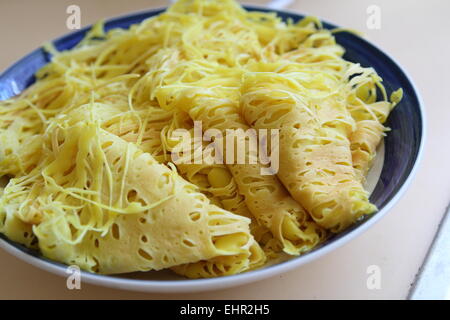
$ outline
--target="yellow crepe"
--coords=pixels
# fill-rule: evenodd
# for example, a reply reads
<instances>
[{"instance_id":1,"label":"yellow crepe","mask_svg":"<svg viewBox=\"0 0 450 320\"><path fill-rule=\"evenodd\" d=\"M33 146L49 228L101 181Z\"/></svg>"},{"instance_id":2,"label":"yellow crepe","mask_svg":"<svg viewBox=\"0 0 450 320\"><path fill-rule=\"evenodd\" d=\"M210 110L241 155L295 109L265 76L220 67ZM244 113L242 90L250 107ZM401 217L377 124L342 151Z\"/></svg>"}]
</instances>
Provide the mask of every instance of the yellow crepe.
<instances>
[{"instance_id":1,"label":"yellow crepe","mask_svg":"<svg viewBox=\"0 0 450 320\"><path fill-rule=\"evenodd\" d=\"M264 72L255 72L246 76L242 88L242 111L247 122L256 128L280 128L280 154L284 155L280 160L280 170L278 175L294 198L302 204L311 214L315 221L322 226L335 232L341 231L354 222L362 215L374 212L376 208L368 200L368 195L357 178L352 165L352 156L348 137L354 125L343 100L338 94L332 94L321 98L319 89L314 81L323 75L310 73L287 63L259 66L268 69ZM270 68L279 72L269 72ZM318 83L323 86L324 82Z\"/></svg>"},{"instance_id":2,"label":"yellow crepe","mask_svg":"<svg viewBox=\"0 0 450 320\"><path fill-rule=\"evenodd\" d=\"M166 49L155 55L154 59L159 58L160 63L151 63L157 66L165 64L165 68L158 75L160 85L152 91L161 106L169 110L177 110L186 111L193 120L201 123L203 130L215 129L222 133L222 139L226 139L228 129L240 129L233 132L237 141L246 139L246 131L250 128L241 117L239 113L239 90L241 71L220 66L214 62L198 61L175 61L185 53ZM262 167L260 163L250 163L250 150L257 150L256 146L249 145L245 150L244 163L226 163L235 180L240 192L244 197L248 208L259 224L270 229L275 238L281 242L286 253L293 254L298 254L311 249L323 238L323 231L309 217L305 211L289 194L274 174L262 175ZM191 69L200 71L194 78L187 77L184 83L180 81L178 77ZM142 78L139 82L146 83L154 83L156 71L148 73L148 79ZM254 139L249 139L248 143L256 143ZM143 84L140 84L139 90L143 91ZM226 147L224 143L225 148L222 155L226 155ZM164 85L160 83L174 83L169 85ZM164 63L172 60L171 64Z\"/></svg>"},{"instance_id":3,"label":"yellow crepe","mask_svg":"<svg viewBox=\"0 0 450 320\"><path fill-rule=\"evenodd\" d=\"M99 120L102 128L116 135L129 142L137 143L140 149L151 154L161 162L171 162L171 152L181 142L172 136L174 130L182 128L189 129L192 136L192 124L188 115L183 112L173 112L164 110L158 107L147 106L141 110L133 112L120 112L120 105L114 112L110 107L103 105L85 106L70 114L71 121L81 121L87 114L91 114L95 119ZM255 239L262 245L267 255L274 257L280 249L280 243L270 235L270 231L256 222L245 204L244 197L240 194L234 179L224 164L211 164L211 159L206 159L202 164L188 163L180 163L176 165L179 172L186 180L196 185L202 193L208 197L211 202L224 209L251 219L250 230ZM207 144L203 143L199 145L203 153ZM195 154L194 150L191 155Z\"/></svg>"},{"instance_id":4,"label":"yellow crepe","mask_svg":"<svg viewBox=\"0 0 450 320\"><path fill-rule=\"evenodd\" d=\"M122 105L118 103L114 108L100 104L84 106L71 112L67 117L70 123L76 123L88 115L97 120L102 128L130 142L137 143L140 149L150 153L163 162L171 161L170 154L166 152L171 149L171 128L189 128L189 117L185 114L166 111L158 107L147 106L141 110L130 112L120 111ZM206 180L201 179L204 173L197 172L199 165L191 164L179 164L178 168L182 176L195 185L216 205L234 213L250 218L251 216L237 191L233 181L226 181L227 185L220 188L219 185L224 182L223 172L217 173L217 167L206 164L200 165L208 174ZM173 269L178 273L192 278L201 277L223 276L240 272L243 264L245 265L248 257L244 255L221 257L184 265L179 268ZM252 221L250 225L251 233L256 235L259 242L264 236L264 249L271 255L275 254L274 249L278 247L271 239L267 239L267 231L263 230ZM250 268L258 267L265 262L265 255L256 243L252 248ZM209 184L207 188L204 184L207 180Z\"/></svg>"},{"instance_id":5,"label":"yellow crepe","mask_svg":"<svg viewBox=\"0 0 450 320\"><path fill-rule=\"evenodd\" d=\"M207 148L210 147L206 142L200 143L196 146L192 126L192 124L185 120L190 117L183 112L175 112L171 123L164 128L161 136L163 145L171 152L181 149L184 143L188 143L191 150L190 154L184 157L184 161L176 164L177 168L182 176L188 181L198 186L203 193L215 204L231 212L247 217L251 219L250 229L252 234L255 238L262 246L267 256L271 258L276 257L282 246L279 240L275 239L268 228L258 222L252 214L246 204L244 195L240 193L234 177L232 175L226 165L218 163L214 163L214 152ZM182 128L189 130L190 138L186 141L181 141L174 138L174 130ZM196 147L200 148L201 154L205 157L201 163L195 163Z\"/></svg>"},{"instance_id":6,"label":"yellow crepe","mask_svg":"<svg viewBox=\"0 0 450 320\"><path fill-rule=\"evenodd\" d=\"M363 68L358 65L354 65L347 70L345 76L351 79L347 85L347 107L356 123L356 128L350 137L353 163L356 173L360 180L364 181L368 171L376 154L376 150L384 135L388 130L383 124L387 119L390 112L401 99L403 93L401 88L392 93L389 102L385 90L381 82L382 80L372 68ZM382 99L377 102L377 88L381 93Z\"/></svg>"},{"instance_id":7,"label":"yellow crepe","mask_svg":"<svg viewBox=\"0 0 450 320\"><path fill-rule=\"evenodd\" d=\"M100 129L95 125L82 123L70 128L55 128L49 137L50 153L39 169L33 171L30 175L11 180L5 189L2 201L2 207L16 210L16 215L23 221L34 225L32 230L39 240L39 247L44 256L70 264L76 264L87 270L103 273L117 273L160 269L220 256L244 255L240 261L240 271L249 268L251 254L258 251L258 246L249 232L248 225L250 220L230 213L210 204L206 197L193 185L185 181L164 165L158 164L150 154L141 152L136 146Z\"/></svg>"}]
</instances>

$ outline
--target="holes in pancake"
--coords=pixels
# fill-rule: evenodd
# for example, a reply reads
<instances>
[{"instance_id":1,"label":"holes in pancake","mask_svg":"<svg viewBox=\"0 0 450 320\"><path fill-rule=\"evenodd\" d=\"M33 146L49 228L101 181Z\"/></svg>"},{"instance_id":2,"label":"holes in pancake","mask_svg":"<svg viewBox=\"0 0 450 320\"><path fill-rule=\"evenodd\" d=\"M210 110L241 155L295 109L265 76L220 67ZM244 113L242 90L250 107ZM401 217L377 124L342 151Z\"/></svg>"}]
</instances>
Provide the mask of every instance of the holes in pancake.
<instances>
[{"instance_id":1,"label":"holes in pancake","mask_svg":"<svg viewBox=\"0 0 450 320\"><path fill-rule=\"evenodd\" d=\"M323 172L326 174L331 176L335 176L336 174L336 172L326 169L322 169L322 173Z\"/></svg>"},{"instance_id":2,"label":"holes in pancake","mask_svg":"<svg viewBox=\"0 0 450 320\"><path fill-rule=\"evenodd\" d=\"M221 216L217 217L213 216L213 217L209 219L208 224L208 226L217 226L231 224L233 221L229 219L224 218Z\"/></svg>"},{"instance_id":3,"label":"holes in pancake","mask_svg":"<svg viewBox=\"0 0 450 320\"><path fill-rule=\"evenodd\" d=\"M335 226L331 228L331 231L334 232L338 232L341 228L341 224L339 221Z\"/></svg>"},{"instance_id":4,"label":"holes in pancake","mask_svg":"<svg viewBox=\"0 0 450 320\"><path fill-rule=\"evenodd\" d=\"M303 172L299 172L297 175L298 177L302 177L306 175L308 172L309 171L301 171Z\"/></svg>"},{"instance_id":5,"label":"holes in pancake","mask_svg":"<svg viewBox=\"0 0 450 320\"><path fill-rule=\"evenodd\" d=\"M98 259L96 257L92 257L93 260L95 264L91 267L92 272L97 273L99 272L99 269L100 265Z\"/></svg>"},{"instance_id":6,"label":"holes in pancake","mask_svg":"<svg viewBox=\"0 0 450 320\"><path fill-rule=\"evenodd\" d=\"M201 216L201 213L197 211L196 211L189 213L189 217L191 221L195 222L199 220L200 220Z\"/></svg>"},{"instance_id":7,"label":"holes in pancake","mask_svg":"<svg viewBox=\"0 0 450 320\"><path fill-rule=\"evenodd\" d=\"M195 196L194 199L198 200L202 202L207 200L206 196L203 194L199 194Z\"/></svg>"},{"instance_id":8,"label":"holes in pancake","mask_svg":"<svg viewBox=\"0 0 450 320\"><path fill-rule=\"evenodd\" d=\"M140 248L138 251L139 256L140 256L144 259L148 261L152 261L153 259L153 257L146 251Z\"/></svg>"},{"instance_id":9,"label":"holes in pancake","mask_svg":"<svg viewBox=\"0 0 450 320\"><path fill-rule=\"evenodd\" d=\"M320 220L324 218L324 216L331 212L337 205L337 202L334 200L330 200L332 201L328 201L314 208L313 209L311 213L316 219Z\"/></svg>"},{"instance_id":10,"label":"holes in pancake","mask_svg":"<svg viewBox=\"0 0 450 320\"><path fill-rule=\"evenodd\" d=\"M143 151L139 149L137 150L135 150L137 151L133 154L132 159L135 160L141 155L143 154Z\"/></svg>"},{"instance_id":11,"label":"holes in pancake","mask_svg":"<svg viewBox=\"0 0 450 320\"><path fill-rule=\"evenodd\" d=\"M196 203L194 207L200 209L204 207L203 203Z\"/></svg>"},{"instance_id":12,"label":"holes in pancake","mask_svg":"<svg viewBox=\"0 0 450 320\"><path fill-rule=\"evenodd\" d=\"M120 229L117 223L113 223L111 229L111 233L113 238L117 240L120 240Z\"/></svg>"},{"instance_id":13,"label":"holes in pancake","mask_svg":"<svg viewBox=\"0 0 450 320\"><path fill-rule=\"evenodd\" d=\"M140 206L146 207L148 204L147 203L143 198L139 197L140 198L137 198L136 202L140 203L142 205Z\"/></svg>"},{"instance_id":14,"label":"holes in pancake","mask_svg":"<svg viewBox=\"0 0 450 320\"><path fill-rule=\"evenodd\" d=\"M235 234L230 234L221 236L217 236L213 237L213 243L215 247L219 250L222 250L226 252L232 253L239 252L243 245L244 246L248 241L248 235L245 233L233 233Z\"/></svg>"},{"instance_id":15,"label":"holes in pancake","mask_svg":"<svg viewBox=\"0 0 450 320\"><path fill-rule=\"evenodd\" d=\"M31 240L30 246L33 247L37 245L39 240L38 238L33 235L32 242Z\"/></svg>"},{"instance_id":16,"label":"holes in pancake","mask_svg":"<svg viewBox=\"0 0 450 320\"><path fill-rule=\"evenodd\" d=\"M183 242L184 245L188 247L194 247L195 245L192 241L188 239L184 239Z\"/></svg>"},{"instance_id":17,"label":"holes in pancake","mask_svg":"<svg viewBox=\"0 0 450 320\"><path fill-rule=\"evenodd\" d=\"M139 221L141 224L145 224L147 222L146 218L142 217L141 218L140 216Z\"/></svg>"},{"instance_id":18,"label":"holes in pancake","mask_svg":"<svg viewBox=\"0 0 450 320\"><path fill-rule=\"evenodd\" d=\"M302 140L298 139L299 140L295 140L292 144L292 148L295 149L299 148L302 144Z\"/></svg>"},{"instance_id":19,"label":"holes in pancake","mask_svg":"<svg viewBox=\"0 0 450 320\"><path fill-rule=\"evenodd\" d=\"M148 241L148 239L146 235L142 235L140 239L142 241L140 242L147 243Z\"/></svg>"},{"instance_id":20,"label":"holes in pancake","mask_svg":"<svg viewBox=\"0 0 450 320\"><path fill-rule=\"evenodd\" d=\"M362 143L358 145L360 146L358 147L362 150L361 151L368 153L370 153L370 148L367 143Z\"/></svg>"},{"instance_id":21,"label":"holes in pancake","mask_svg":"<svg viewBox=\"0 0 450 320\"><path fill-rule=\"evenodd\" d=\"M169 173L164 173L166 174L161 175L158 181L158 187L161 188L165 186L169 185L170 179Z\"/></svg>"},{"instance_id":22,"label":"holes in pancake","mask_svg":"<svg viewBox=\"0 0 450 320\"><path fill-rule=\"evenodd\" d=\"M130 190L129 190L127 194L127 198L128 202L135 202L137 198L137 191L133 189L132 189Z\"/></svg>"},{"instance_id":23,"label":"holes in pancake","mask_svg":"<svg viewBox=\"0 0 450 320\"><path fill-rule=\"evenodd\" d=\"M115 166L119 163L122 158L120 156L116 158L112 161L112 165Z\"/></svg>"},{"instance_id":24,"label":"holes in pancake","mask_svg":"<svg viewBox=\"0 0 450 320\"><path fill-rule=\"evenodd\" d=\"M95 248L99 248L99 241L100 240L96 239L95 238L94 243Z\"/></svg>"},{"instance_id":25,"label":"holes in pancake","mask_svg":"<svg viewBox=\"0 0 450 320\"><path fill-rule=\"evenodd\" d=\"M245 184L250 184L264 181L264 179L259 177L255 177L249 176L251 177L246 177L242 179L242 182Z\"/></svg>"},{"instance_id":26,"label":"holes in pancake","mask_svg":"<svg viewBox=\"0 0 450 320\"><path fill-rule=\"evenodd\" d=\"M69 228L71 233L72 239L75 239L78 232L78 229L70 223L69 224Z\"/></svg>"},{"instance_id":27,"label":"holes in pancake","mask_svg":"<svg viewBox=\"0 0 450 320\"><path fill-rule=\"evenodd\" d=\"M261 191L265 190L269 192L269 193L273 193L276 189L276 187L272 185L262 185L264 186L259 186L251 187L250 190L251 193L255 194Z\"/></svg>"},{"instance_id":28,"label":"holes in pancake","mask_svg":"<svg viewBox=\"0 0 450 320\"><path fill-rule=\"evenodd\" d=\"M197 191L196 192L196 187L192 185L188 184L184 185L186 186L183 186L183 191L184 191L189 194L196 193Z\"/></svg>"},{"instance_id":29,"label":"holes in pancake","mask_svg":"<svg viewBox=\"0 0 450 320\"><path fill-rule=\"evenodd\" d=\"M30 172L36 168L38 166L35 164L30 164L25 170L26 172Z\"/></svg>"},{"instance_id":30,"label":"holes in pancake","mask_svg":"<svg viewBox=\"0 0 450 320\"><path fill-rule=\"evenodd\" d=\"M113 142L111 141L108 141L104 142L101 146L102 149L106 149L113 145Z\"/></svg>"},{"instance_id":31,"label":"holes in pancake","mask_svg":"<svg viewBox=\"0 0 450 320\"><path fill-rule=\"evenodd\" d=\"M265 118L263 122L265 124L269 124L276 121L280 120L283 117L287 115L290 111L290 109L280 109L270 114L270 116Z\"/></svg>"},{"instance_id":32,"label":"holes in pancake","mask_svg":"<svg viewBox=\"0 0 450 320\"><path fill-rule=\"evenodd\" d=\"M72 166L67 169L67 170L63 172L63 176L67 176L71 174L76 167L76 164L73 164Z\"/></svg>"}]
</instances>

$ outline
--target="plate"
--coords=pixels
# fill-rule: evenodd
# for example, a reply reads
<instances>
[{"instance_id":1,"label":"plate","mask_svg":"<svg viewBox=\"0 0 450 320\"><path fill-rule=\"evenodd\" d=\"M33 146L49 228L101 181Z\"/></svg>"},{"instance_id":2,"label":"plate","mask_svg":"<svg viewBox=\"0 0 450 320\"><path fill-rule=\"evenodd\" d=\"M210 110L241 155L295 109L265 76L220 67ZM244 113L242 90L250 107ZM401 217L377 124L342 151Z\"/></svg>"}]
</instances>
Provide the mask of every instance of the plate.
<instances>
[{"instance_id":1,"label":"plate","mask_svg":"<svg viewBox=\"0 0 450 320\"><path fill-rule=\"evenodd\" d=\"M413 178L421 156L425 139L425 119L421 99L411 79L395 60L376 46L352 33L337 33L335 36L338 43L346 49L345 59L353 62L357 62L366 67L372 66L382 78L387 92L391 92L401 87L404 94L402 100L391 113L386 124L391 130L384 140L368 179L368 187L371 191L370 199L380 210L376 213L364 218L343 232L334 236L310 252L259 269L236 275L210 279L198 279L194 280L182 278L168 271L164 271L126 274L112 276L93 274L81 271L81 282L123 289L151 292L194 292L227 288L248 283L266 278L297 268L330 252L364 232L382 218L402 196ZM41 47L20 60L0 75L0 101L18 94L35 81L34 73L50 60L50 56ZM48 271L63 276L67 276L67 266L41 256L40 253L13 242L0 234L0 247L17 257L31 264ZM126 28L152 16L160 14L166 9L162 8L132 14L105 21L105 29ZM90 27L62 37L52 42L59 51L72 48L82 39ZM295 22L305 16L301 14L252 6L245 6L246 9L277 13L283 19L292 18ZM323 21L324 28L331 29L337 26Z\"/></svg>"}]
</instances>

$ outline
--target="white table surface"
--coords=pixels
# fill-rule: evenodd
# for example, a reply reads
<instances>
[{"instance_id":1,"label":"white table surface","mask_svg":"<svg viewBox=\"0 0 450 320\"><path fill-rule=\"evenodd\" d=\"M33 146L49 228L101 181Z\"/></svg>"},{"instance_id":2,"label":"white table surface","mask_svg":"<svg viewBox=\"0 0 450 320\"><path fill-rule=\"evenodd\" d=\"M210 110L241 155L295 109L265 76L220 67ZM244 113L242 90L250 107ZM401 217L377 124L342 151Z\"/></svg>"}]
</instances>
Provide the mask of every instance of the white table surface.
<instances>
[{"instance_id":1,"label":"white table surface","mask_svg":"<svg viewBox=\"0 0 450 320\"><path fill-rule=\"evenodd\" d=\"M170 295L139 293L110 289L82 283L81 290L67 290L65 279L35 268L0 250L0 298L85 299L107 298L114 299L278 299L401 299L405 298L432 240L439 222L450 199L450 83L448 75L450 68L450 18L450 2L435 0L420 1L356 0L328 1L322 0L294 1L288 8L298 11L318 16L339 25L359 30L365 33L367 37L397 59L413 78L425 102L428 124L428 134L424 157L416 177L405 195L388 215L367 232L351 242L324 257L288 273L237 288L196 294ZM116 16L129 12L165 5L167 1L137 0L54 0L31 1L33 0L0 1L0 37L2 41L0 52L0 70L4 69L19 58L48 40L68 32L65 22L67 5L76 4L81 7L83 26L102 18ZM367 30L367 6L377 4L381 10L381 30ZM381 290L371 290L367 288L367 267L375 264L381 269ZM264 4L268 1L248 1L253 3Z\"/></svg>"}]
</instances>

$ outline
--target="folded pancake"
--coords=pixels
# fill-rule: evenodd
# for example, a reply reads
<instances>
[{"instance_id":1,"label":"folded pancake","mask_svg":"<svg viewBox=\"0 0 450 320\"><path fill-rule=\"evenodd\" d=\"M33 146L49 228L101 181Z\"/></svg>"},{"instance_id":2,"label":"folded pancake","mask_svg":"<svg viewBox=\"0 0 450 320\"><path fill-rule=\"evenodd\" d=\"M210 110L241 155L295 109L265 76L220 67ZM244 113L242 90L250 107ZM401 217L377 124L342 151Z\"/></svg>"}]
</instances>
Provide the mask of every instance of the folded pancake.
<instances>
[{"instance_id":1,"label":"folded pancake","mask_svg":"<svg viewBox=\"0 0 450 320\"><path fill-rule=\"evenodd\" d=\"M345 97L347 108L355 122L355 127L349 138L351 145L353 166L358 179L363 183L375 157L377 148L387 130L383 125L393 107L401 100L402 94L401 89L393 92L389 103L381 78L373 68L365 68L357 64L351 63L343 59L345 51L336 41L331 31L327 30L320 30L306 40L295 50L283 54L282 59L300 64L303 71L320 71L337 80L342 84L341 92Z\"/></svg>"},{"instance_id":2,"label":"folded pancake","mask_svg":"<svg viewBox=\"0 0 450 320\"><path fill-rule=\"evenodd\" d=\"M259 224L248 208L244 197L239 190L235 180L226 165L214 162L216 149L214 145L208 144L207 142L197 143L195 141L192 124L185 120L190 119L188 115L183 112L175 112L171 123L164 128L161 136L163 144L169 152L181 155L176 165L181 175L188 181L198 186L203 193L215 204L231 212L247 217L251 219L250 230L255 239L263 248L266 255L270 258L276 257L282 246L279 240L275 239L268 228L263 225ZM174 131L181 128L188 130L189 138L185 141L181 141L174 137ZM180 150L187 149L182 145L187 143L187 147L192 151L186 155L182 155ZM195 154L201 154L203 159L201 163L195 163ZM200 152L196 153L197 147Z\"/></svg>"},{"instance_id":3,"label":"folded pancake","mask_svg":"<svg viewBox=\"0 0 450 320\"><path fill-rule=\"evenodd\" d=\"M183 37L180 46L184 47L188 59L195 59L202 58L206 60L220 63L224 65L235 66L243 65L253 59L268 61L276 60L279 55L297 48L303 42L319 38L318 32L321 27L320 21L314 17L307 17L296 22L291 20L285 21L275 14L253 10L248 12L237 2L233 0L210 0L206 1L192 0L179 0L168 9L166 19L170 17L178 17L178 20L184 21L186 15L193 18L195 22L185 26Z\"/></svg>"},{"instance_id":4,"label":"folded pancake","mask_svg":"<svg viewBox=\"0 0 450 320\"><path fill-rule=\"evenodd\" d=\"M0 232L4 234L10 240L21 244L26 246L30 248L37 249L37 239L34 234L32 228L32 224L26 223L20 219L17 215L14 207L4 206L2 202L4 200L0 200ZM7 181L1 181L2 185L7 183ZM3 187L1 190L1 195L3 195L4 189Z\"/></svg>"},{"instance_id":5,"label":"folded pancake","mask_svg":"<svg viewBox=\"0 0 450 320\"><path fill-rule=\"evenodd\" d=\"M232 131L235 146L244 143L243 158L240 163L234 159L225 162L235 180L240 192L244 197L248 208L259 224L268 228L272 232L273 236L281 242L286 253L297 255L311 249L323 238L323 230L313 222L305 211L289 194L274 174L263 174L263 166L255 158L254 150L258 150L256 139L248 139L248 126L239 114L239 90L241 70L224 67L214 62L181 60L168 66L160 72L153 72L162 77L159 81L160 85L152 90L152 95L164 109L186 111L193 120L201 123L203 131L214 129L222 135L218 138L227 141L227 135ZM167 61L178 53L165 49L160 59ZM224 147L222 154L226 155L226 143L221 143ZM190 76L191 70L196 70L195 76ZM151 79L145 83L154 83ZM237 151L233 154L237 158Z\"/></svg>"},{"instance_id":6,"label":"folded pancake","mask_svg":"<svg viewBox=\"0 0 450 320\"><path fill-rule=\"evenodd\" d=\"M69 123L73 125L81 121L87 115L99 122L101 128L116 135L126 141L136 143L140 150L151 153L160 162L167 163L171 160L170 151L174 146L175 141L171 137L172 129L189 128L191 124L190 118L186 114L178 112L176 113L146 104L133 111L127 110L127 106L117 100L115 105L95 104L86 105L70 112L67 116ZM231 212L250 218L251 216L236 189L233 185L234 181L227 182L227 186L219 187L224 180L223 172L210 171L215 167L202 164L203 170L208 172L208 180L204 179L203 173L196 172L197 164L180 164L178 169L184 178L198 187L200 191L208 197L211 202ZM218 257L211 260L205 260L195 263L185 265L176 271L181 275L184 269L187 277L207 276L204 271L196 276L191 270L213 270L217 271L210 276L228 275L232 274L246 262L243 255L226 257ZM267 239L267 229L265 233L253 220L250 225L251 232L256 231L257 240L265 240L264 243L272 256L277 245ZM256 243L252 248L250 268L256 268L265 262L265 255ZM210 185L206 187L205 182L211 181L215 188ZM218 270L226 270L223 274L219 274Z\"/></svg>"},{"instance_id":7,"label":"folded pancake","mask_svg":"<svg viewBox=\"0 0 450 320\"><path fill-rule=\"evenodd\" d=\"M352 165L352 158L348 136L352 132L353 124L344 104L338 94L329 94L321 98L321 87L325 82L314 82L321 74L302 73L301 69L295 70L291 63L279 63L271 65L258 66L266 72L254 72L246 74L242 87L241 108L247 122L257 128L280 129L280 168L278 176L294 198L305 207L317 223L334 232L339 232L354 222L362 215L374 212L376 208L368 200L368 195L357 178Z\"/></svg>"},{"instance_id":8,"label":"folded pancake","mask_svg":"<svg viewBox=\"0 0 450 320\"><path fill-rule=\"evenodd\" d=\"M127 106L119 103L114 106L101 104L87 105L73 111L69 115L71 123L76 123L84 118L89 113L93 119L98 120L103 129L120 137L126 141L136 143L140 149L151 154L160 162L167 163L172 160L171 152L176 149L180 141L173 136L174 129L187 129L192 137L192 122L189 116L183 112L175 112L166 110L146 104L133 112L127 111ZM196 185L202 193L206 195L211 202L224 209L251 219L250 229L257 242L263 246L266 253L273 258L279 250L280 243L272 237L268 229L258 224L248 209L243 197L240 193L234 180L226 166L222 164L213 164L211 159L206 159L200 164L191 163L195 152L192 148L189 158L176 164L179 173L188 181ZM203 154L207 154L204 149L208 146L204 143L199 145ZM194 148L193 138L187 142Z\"/></svg>"},{"instance_id":9,"label":"folded pancake","mask_svg":"<svg viewBox=\"0 0 450 320\"><path fill-rule=\"evenodd\" d=\"M171 270L178 274L192 279L201 278L207 278L231 275L261 267L266 262L266 257L260 246L254 245L249 248L250 256L247 253L239 255L225 255L198 262L176 266L171 268Z\"/></svg>"},{"instance_id":10,"label":"folded pancake","mask_svg":"<svg viewBox=\"0 0 450 320\"><path fill-rule=\"evenodd\" d=\"M42 132L43 126L42 115L39 111L34 109L24 100L18 101L13 99L0 102L0 176L10 175L11 176L22 174L30 171L36 164L40 156L40 149L42 142L39 133Z\"/></svg>"},{"instance_id":11,"label":"folded pancake","mask_svg":"<svg viewBox=\"0 0 450 320\"><path fill-rule=\"evenodd\" d=\"M238 114L238 97L229 90L225 90L222 94L209 90L202 90L202 83L197 83L200 89L191 89L183 94L178 94L183 98L175 108L186 110L194 121L200 121L204 130L215 129L221 132L224 141L228 139L229 129L234 130L231 134L235 136L235 145L245 146L243 163L237 163L236 158L227 165L236 182L240 192L244 197L248 208L260 225L264 226L271 230L273 236L281 242L286 253L293 254L299 254L309 250L321 240L323 234L319 227L312 221L300 205L290 197L275 175L262 175L262 165L256 161L252 163L250 158L255 156L252 150L257 150L257 146L252 144L257 142L253 139L248 139L247 132L250 128ZM216 83L220 80L216 79L204 79L201 81ZM224 83L230 80L224 77ZM222 153L226 155L226 148ZM172 102L172 106L177 103Z\"/></svg>"},{"instance_id":12,"label":"folded pancake","mask_svg":"<svg viewBox=\"0 0 450 320\"><path fill-rule=\"evenodd\" d=\"M223 256L240 256L239 273L250 267L250 257L258 251L258 246L249 232L249 219L236 215L210 204L207 198L193 185L187 182L166 166L158 163L150 154L142 152L134 145L91 124L82 123L65 129L57 127L51 132L48 143L49 150L39 167L29 175L13 179L6 186L2 200L2 209L8 207L24 222L33 225L33 231L39 241L39 248L46 257L69 264L76 264L86 270L107 274L160 269Z\"/></svg>"},{"instance_id":13,"label":"folded pancake","mask_svg":"<svg viewBox=\"0 0 450 320\"><path fill-rule=\"evenodd\" d=\"M139 76L135 74L120 74L127 69L114 66L96 67L90 64L95 54L87 54L86 50L92 50L98 53L99 47L94 46L87 48L78 48L72 51L60 53L55 51L51 62L38 71L36 75L37 81L16 97L0 102L0 175L9 175L13 176L27 174L35 167L40 155L40 148L42 144L42 135L45 131L49 120L55 117L92 101L94 97L98 100L105 101L122 97L127 97L129 90L127 81ZM106 72L112 69L116 72Z\"/></svg>"},{"instance_id":14,"label":"folded pancake","mask_svg":"<svg viewBox=\"0 0 450 320\"><path fill-rule=\"evenodd\" d=\"M237 184L240 191L244 196L247 206L260 224L270 229L275 238L282 242L284 252L291 254L298 254L308 250L317 244L321 238L320 229L310 220L308 215L299 204L292 199L278 180L276 175L261 175L262 166L258 162L251 164L250 159L250 150L258 150L253 146L249 145L256 140L248 139L249 144L245 149L244 163L227 164ZM227 129L242 129L235 132L238 141L246 141L246 132L249 128L240 117L235 104L231 101L212 96L198 99L189 113L194 120L201 121L205 129L214 128L222 131L225 141L227 137Z\"/></svg>"},{"instance_id":15,"label":"folded pancake","mask_svg":"<svg viewBox=\"0 0 450 320\"><path fill-rule=\"evenodd\" d=\"M402 98L402 90L400 89L392 93L389 101L380 76L379 77L373 68L364 68L358 65L353 65L346 70L345 77L349 79L346 89L347 93L347 107L349 111L356 123L356 128L350 137L353 163L356 173L360 180L364 181L368 171L376 154L376 150L388 129L383 125L387 119L390 112ZM381 98L380 100L376 90L381 91Z\"/></svg>"}]
</instances>

